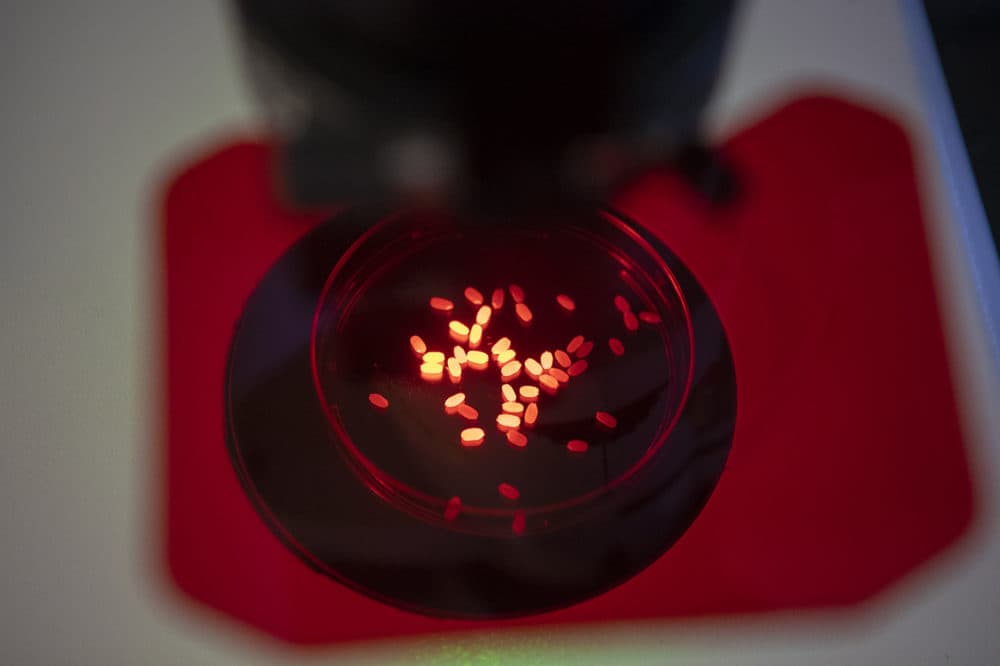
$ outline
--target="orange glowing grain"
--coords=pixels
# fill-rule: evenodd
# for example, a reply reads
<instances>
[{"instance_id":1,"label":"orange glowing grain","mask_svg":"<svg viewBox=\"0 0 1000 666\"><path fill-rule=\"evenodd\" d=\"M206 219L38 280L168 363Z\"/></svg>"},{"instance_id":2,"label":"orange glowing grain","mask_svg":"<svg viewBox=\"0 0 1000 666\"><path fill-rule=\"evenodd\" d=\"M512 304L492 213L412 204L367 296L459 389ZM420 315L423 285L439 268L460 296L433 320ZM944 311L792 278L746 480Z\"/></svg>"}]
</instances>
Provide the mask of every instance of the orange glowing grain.
<instances>
[{"instance_id":1,"label":"orange glowing grain","mask_svg":"<svg viewBox=\"0 0 1000 666\"><path fill-rule=\"evenodd\" d=\"M443 365L436 363L423 363L420 367L420 373L422 378L429 381L436 381L441 379L443 375Z\"/></svg>"},{"instance_id":2,"label":"orange glowing grain","mask_svg":"<svg viewBox=\"0 0 1000 666\"><path fill-rule=\"evenodd\" d=\"M485 432L482 428L476 427L470 427L462 430L460 434L460 440L463 446L468 447L476 447L481 445L485 439Z\"/></svg>"},{"instance_id":3,"label":"orange glowing grain","mask_svg":"<svg viewBox=\"0 0 1000 666\"><path fill-rule=\"evenodd\" d=\"M500 483L498 486L498 490L501 495L507 499L512 500L517 500L520 496L519 490L513 486L507 483Z\"/></svg>"},{"instance_id":4,"label":"orange glowing grain","mask_svg":"<svg viewBox=\"0 0 1000 666\"><path fill-rule=\"evenodd\" d=\"M540 356L539 360L541 365L543 369L547 370L553 367L553 361L554 359L553 354L549 351L544 351Z\"/></svg>"},{"instance_id":5,"label":"orange glowing grain","mask_svg":"<svg viewBox=\"0 0 1000 666\"><path fill-rule=\"evenodd\" d=\"M614 298L614 305L620 312L624 313L630 311L631 307L627 300L621 295L616 295Z\"/></svg>"},{"instance_id":6,"label":"orange glowing grain","mask_svg":"<svg viewBox=\"0 0 1000 666\"><path fill-rule=\"evenodd\" d=\"M484 370L488 367L489 361L489 356L484 352L477 350L472 350L467 353L467 357L468 367L475 370Z\"/></svg>"},{"instance_id":7,"label":"orange glowing grain","mask_svg":"<svg viewBox=\"0 0 1000 666\"><path fill-rule=\"evenodd\" d=\"M493 291L491 299L491 305L494 310L500 309L504 303L504 292L502 288L498 288Z\"/></svg>"},{"instance_id":8,"label":"orange glowing grain","mask_svg":"<svg viewBox=\"0 0 1000 666\"><path fill-rule=\"evenodd\" d=\"M563 350L556 350L554 354L555 361L563 368L567 368L571 365L572 361L571 357Z\"/></svg>"},{"instance_id":9,"label":"orange glowing grain","mask_svg":"<svg viewBox=\"0 0 1000 666\"><path fill-rule=\"evenodd\" d=\"M454 308L454 303L448 299L440 297L430 297L430 307L435 310L442 312L451 312Z\"/></svg>"},{"instance_id":10,"label":"orange glowing grain","mask_svg":"<svg viewBox=\"0 0 1000 666\"><path fill-rule=\"evenodd\" d=\"M536 379L544 372L544 370L539 362L532 358L530 358L524 361L524 369L531 378Z\"/></svg>"},{"instance_id":11,"label":"orange glowing grain","mask_svg":"<svg viewBox=\"0 0 1000 666\"><path fill-rule=\"evenodd\" d=\"M576 307L574 302L572 298L565 294L560 294L556 296L557 303L564 309L570 312L574 311Z\"/></svg>"},{"instance_id":12,"label":"orange glowing grain","mask_svg":"<svg viewBox=\"0 0 1000 666\"><path fill-rule=\"evenodd\" d=\"M501 367L501 376L504 381L510 381L517 378L521 374L522 365L520 361L514 360L507 363Z\"/></svg>"},{"instance_id":13,"label":"orange glowing grain","mask_svg":"<svg viewBox=\"0 0 1000 666\"><path fill-rule=\"evenodd\" d=\"M422 360L425 363L429 363L444 364L445 360L445 356L443 352L431 351L432 352L427 352L423 355Z\"/></svg>"},{"instance_id":14,"label":"orange glowing grain","mask_svg":"<svg viewBox=\"0 0 1000 666\"><path fill-rule=\"evenodd\" d=\"M371 393L368 397L370 403L375 407L379 409L384 409L388 408L389 404L389 400L382 395L378 393Z\"/></svg>"},{"instance_id":15,"label":"orange glowing grain","mask_svg":"<svg viewBox=\"0 0 1000 666\"><path fill-rule=\"evenodd\" d=\"M538 408L537 403L532 402L527 407L523 419L525 427L531 428L536 423L538 416Z\"/></svg>"},{"instance_id":16,"label":"orange glowing grain","mask_svg":"<svg viewBox=\"0 0 1000 666\"><path fill-rule=\"evenodd\" d=\"M501 392L505 402L509 402L516 401L517 395L513 387L509 384L504 383L501 387Z\"/></svg>"},{"instance_id":17,"label":"orange glowing grain","mask_svg":"<svg viewBox=\"0 0 1000 666\"><path fill-rule=\"evenodd\" d=\"M483 304L484 300L483 294L473 287L469 286L464 291L465 298L472 304L478 306Z\"/></svg>"},{"instance_id":18,"label":"orange glowing grain","mask_svg":"<svg viewBox=\"0 0 1000 666\"><path fill-rule=\"evenodd\" d=\"M520 535L524 533L526 529L526 520L523 512L516 512L512 521L512 532L516 535Z\"/></svg>"},{"instance_id":19,"label":"orange glowing grain","mask_svg":"<svg viewBox=\"0 0 1000 666\"><path fill-rule=\"evenodd\" d=\"M584 342L584 337L581 335L577 335L571 340L567 346L566 351L569 355L575 353Z\"/></svg>"},{"instance_id":20,"label":"orange glowing grain","mask_svg":"<svg viewBox=\"0 0 1000 666\"><path fill-rule=\"evenodd\" d=\"M511 340L507 337L502 337L494 343L491 349L491 353L496 356L505 351L509 349L511 344Z\"/></svg>"},{"instance_id":21,"label":"orange glowing grain","mask_svg":"<svg viewBox=\"0 0 1000 666\"><path fill-rule=\"evenodd\" d=\"M444 402L444 406L446 413L451 414L457 413L459 407L464 404L466 398L465 394L460 392L449 396Z\"/></svg>"},{"instance_id":22,"label":"orange glowing grain","mask_svg":"<svg viewBox=\"0 0 1000 666\"><path fill-rule=\"evenodd\" d=\"M531 322L533 315L529 307L523 303L516 303L515 310L517 316L523 323L527 324Z\"/></svg>"},{"instance_id":23,"label":"orange glowing grain","mask_svg":"<svg viewBox=\"0 0 1000 666\"><path fill-rule=\"evenodd\" d=\"M427 347L425 343L422 338L416 335L414 335L409 338L410 345L413 351L418 355L422 355L427 352Z\"/></svg>"},{"instance_id":24,"label":"orange glowing grain","mask_svg":"<svg viewBox=\"0 0 1000 666\"><path fill-rule=\"evenodd\" d=\"M453 355L460 365L464 367L467 363L467 355L465 350L463 347L456 345L453 350Z\"/></svg>"},{"instance_id":25,"label":"orange glowing grain","mask_svg":"<svg viewBox=\"0 0 1000 666\"><path fill-rule=\"evenodd\" d=\"M506 434L507 441L514 446L521 448L523 448L527 445L528 439L524 434L517 430L509 430Z\"/></svg>"},{"instance_id":26,"label":"orange glowing grain","mask_svg":"<svg viewBox=\"0 0 1000 666\"><path fill-rule=\"evenodd\" d=\"M488 305L483 305L478 309L475 319L476 323L485 328L488 324L492 315L492 308Z\"/></svg>"},{"instance_id":27,"label":"orange glowing grain","mask_svg":"<svg viewBox=\"0 0 1000 666\"><path fill-rule=\"evenodd\" d=\"M515 284L510 284L509 289L512 299L514 302L519 304L524 302L525 296L523 289Z\"/></svg>"},{"instance_id":28,"label":"orange glowing grain","mask_svg":"<svg viewBox=\"0 0 1000 666\"><path fill-rule=\"evenodd\" d=\"M588 362L582 359L577 361L570 366L566 372L571 377L575 377L580 375L585 372L588 366Z\"/></svg>"},{"instance_id":29,"label":"orange glowing grain","mask_svg":"<svg viewBox=\"0 0 1000 666\"><path fill-rule=\"evenodd\" d=\"M482 325L478 324L473 324L470 330L468 341L470 348L478 348L482 340L483 332Z\"/></svg>"},{"instance_id":30,"label":"orange glowing grain","mask_svg":"<svg viewBox=\"0 0 1000 666\"><path fill-rule=\"evenodd\" d=\"M599 425L612 429L616 427L617 423L617 419L611 414L607 412L599 411L595 413L595 418Z\"/></svg>"},{"instance_id":31,"label":"orange glowing grain","mask_svg":"<svg viewBox=\"0 0 1000 666\"><path fill-rule=\"evenodd\" d=\"M474 408L467 404L462 404L457 411L458 414L467 420L473 421L477 419L479 415L478 411Z\"/></svg>"},{"instance_id":32,"label":"orange glowing grain","mask_svg":"<svg viewBox=\"0 0 1000 666\"><path fill-rule=\"evenodd\" d=\"M561 369L557 368L551 368L548 372L548 374L555 378L561 385L568 382L570 378L569 374Z\"/></svg>"},{"instance_id":33,"label":"orange glowing grain","mask_svg":"<svg viewBox=\"0 0 1000 666\"><path fill-rule=\"evenodd\" d=\"M540 392L537 386L523 385L519 388L518 392L521 399L526 402L533 402L537 401Z\"/></svg>"},{"instance_id":34,"label":"orange glowing grain","mask_svg":"<svg viewBox=\"0 0 1000 666\"><path fill-rule=\"evenodd\" d=\"M592 341L586 341L576 350L576 354L577 358L581 359L586 358L590 354L593 349L594 345Z\"/></svg>"},{"instance_id":35,"label":"orange glowing grain","mask_svg":"<svg viewBox=\"0 0 1000 666\"><path fill-rule=\"evenodd\" d=\"M446 504L444 514L444 518L449 521L455 520L459 515L461 511L461 502L460 497L456 496L450 498Z\"/></svg>"},{"instance_id":36,"label":"orange glowing grain","mask_svg":"<svg viewBox=\"0 0 1000 666\"><path fill-rule=\"evenodd\" d=\"M638 320L633 312L629 311L623 313L623 322L625 327L628 331L633 332L638 329Z\"/></svg>"},{"instance_id":37,"label":"orange glowing grain","mask_svg":"<svg viewBox=\"0 0 1000 666\"><path fill-rule=\"evenodd\" d=\"M524 413L525 409L524 405L519 402L513 401L503 403L501 408L504 413L517 415L520 416Z\"/></svg>"},{"instance_id":38,"label":"orange glowing grain","mask_svg":"<svg viewBox=\"0 0 1000 666\"><path fill-rule=\"evenodd\" d=\"M571 440L567 443L566 447L570 452L577 453L582 453L587 451L588 447L588 442L581 440Z\"/></svg>"},{"instance_id":39,"label":"orange glowing grain","mask_svg":"<svg viewBox=\"0 0 1000 666\"><path fill-rule=\"evenodd\" d=\"M517 415L505 413L501 413L496 418L497 428L503 432L510 430L519 428L521 424L521 418Z\"/></svg>"},{"instance_id":40,"label":"orange glowing grain","mask_svg":"<svg viewBox=\"0 0 1000 666\"><path fill-rule=\"evenodd\" d=\"M468 339L470 331L469 327L458 321L454 320L449 323L449 334L455 342L465 343Z\"/></svg>"},{"instance_id":41,"label":"orange glowing grain","mask_svg":"<svg viewBox=\"0 0 1000 666\"><path fill-rule=\"evenodd\" d=\"M661 322L661 319L659 315L653 312L649 311L640 312L638 316L641 321L650 324L656 324Z\"/></svg>"},{"instance_id":42,"label":"orange glowing grain","mask_svg":"<svg viewBox=\"0 0 1000 666\"><path fill-rule=\"evenodd\" d=\"M623 343L619 339L615 338L609 338L608 343L609 347L613 354L617 356L623 356L625 349Z\"/></svg>"},{"instance_id":43,"label":"orange glowing grain","mask_svg":"<svg viewBox=\"0 0 1000 666\"><path fill-rule=\"evenodd\" d=\"M513 349L509 349L502 352L496 356L496 361L501 367L507 363L508 363L516 358L516 353Z\"/></svg>"},{"instance_id":44,"label":"orange glowing grain","mask_svg":"<svg viewBox=\"0 0 1000 666\"><path fill-rule=\"evenodd\" d=\"M550 394L555 394L558 389L559 383L556 378L549 374L546 374L539 377L539 382L543 390Z\"/></svg>"},{"instance_id":45,"label":"orange glowing grain","mask_svg":"<svg viewBox=\"0 0 1000 666\"><path fill-rule=\"evenodd\" d=\"M451 383L457 383L461 380L462 372L462 367L459 361L456 358L452 357L447 360L447 370Z\"/></svg>"}]
</instances>

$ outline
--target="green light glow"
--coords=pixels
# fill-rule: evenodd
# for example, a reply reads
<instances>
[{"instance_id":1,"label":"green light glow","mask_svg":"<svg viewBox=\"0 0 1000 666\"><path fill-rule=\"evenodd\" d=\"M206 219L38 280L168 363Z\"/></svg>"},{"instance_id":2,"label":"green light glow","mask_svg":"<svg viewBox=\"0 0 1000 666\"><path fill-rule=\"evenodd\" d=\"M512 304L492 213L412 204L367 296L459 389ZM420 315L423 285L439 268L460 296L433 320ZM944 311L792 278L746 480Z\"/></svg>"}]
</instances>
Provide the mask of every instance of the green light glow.
<instances>
[{"instance_id":1,"label":"green light glow","mask_svg":"<svg viewBox=\"0 0 1000 666\"><path fill-rule=\"evenodd\" d=\"M579 654L573 654L563 646L551 643L543 638L522 634L506 637L502 636L482 637L428 645L426 649L419 652L417 663L430 666L555 666L579 663Z\"/></svg>"}]
</instances>

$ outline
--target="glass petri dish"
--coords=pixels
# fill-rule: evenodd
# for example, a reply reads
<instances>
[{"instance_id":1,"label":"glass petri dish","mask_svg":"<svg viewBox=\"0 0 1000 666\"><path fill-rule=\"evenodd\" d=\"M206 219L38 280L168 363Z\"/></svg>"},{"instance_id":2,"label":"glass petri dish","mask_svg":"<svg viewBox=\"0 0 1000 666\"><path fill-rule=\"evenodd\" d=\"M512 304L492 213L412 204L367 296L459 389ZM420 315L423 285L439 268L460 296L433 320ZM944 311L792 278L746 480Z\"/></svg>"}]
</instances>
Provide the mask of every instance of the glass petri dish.
<instances>
[{"instance_id":1,"label":"glass petri dish","mask_svg":"<svg viewBox=\"0 0 1000 666\"><path fill-rule=\"evenodd\" d=\"M469 221L437 213L402 212L387 216L362 235L338 261L325 283L315 315L311 340L313 380L336 442L363 483L381 499L421 520L448 529L497 536L556 529L580 520L660 454L682 408L691 382L693 347L691 317L675 276L660 254L625 222L605 213L563 218ZM540 387L524 366L517 377L506 383L490 350L495 342L507 337L520 362L567 349L578 335L586 341L570 355L571 362L586 361L551 396L543 387L536 403L538 418L533 427L520 424L528 444L513 446L496 420L504 402L501 385ZM491 356L485 370L465 366L456 382L447 373L435 381L421 375L422 358L410 347L410 336L419 336L430 350L452 358L456 344L469 351L469 342L455 338L448 324L454 320L471 327L483 303L469 301L464 292L471 286L489 304L498 289L504 304L493 310L478 348ZM444 407L446 398L460 392L479 415L471 420ZM479 426L486 434L481 446L462 445L459 433ZM520 291L532 316L527 323L516 312L514 293ZM454 308L445 312L430 306L432 296L449 300ZM373 393L387 398L388 408L375 408L368 400ZM597 421L598 411L613 415L613 429ZM518 489L516 501L499 491L501 483Z\"/></svg>"}]
</instances>

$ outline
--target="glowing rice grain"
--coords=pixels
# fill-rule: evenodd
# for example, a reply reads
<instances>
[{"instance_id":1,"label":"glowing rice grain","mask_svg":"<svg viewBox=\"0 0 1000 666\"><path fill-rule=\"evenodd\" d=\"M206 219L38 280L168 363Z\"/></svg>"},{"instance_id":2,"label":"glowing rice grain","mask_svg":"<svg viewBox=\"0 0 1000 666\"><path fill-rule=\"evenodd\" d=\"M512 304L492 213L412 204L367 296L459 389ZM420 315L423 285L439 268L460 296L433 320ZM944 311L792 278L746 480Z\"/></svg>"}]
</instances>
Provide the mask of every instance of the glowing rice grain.
<instances>
[{"instance_id":1,"label":"glowing rice grain","mask_svg":"<svg viewBox=\"0 0 1000 666\"><path fill-rule=\"evenodd\" d=\"M492 315L492 308L487 305L483 305L478 310L475 318L476 324L477 324L485 328L488 324Z\"/></svg>"},{"instance_id":2,"label":"glowing rice grain","mask_svg":"<svg viewBox=\"0 0 1000 666\"><path fill-rule=\"evenodd\" d=\"M576 354L577 358L581 359L586 358L590 354L593 349L594 345L592 341L586 341L577 349Z\"/></svg>"},{"instance_id":3,"label":"glowing rice grain","mask_svg":"<svg viewBox=\"0 0 1000 666\"><path fill-rule=\"evenodd\" d=\"M457 413L461 416L467 420L471 421L478 420L479 414L477 410L471 406L467 404L463 404L458 408Z\"/></svg>"},{"instance_id":4,"label":"glowing rice grain","mask_svg":"<svg viewBox=\"0 0 1000 666\"><path fill-rule=\"evenodd\" d=\"M427 352L423 355L422 360L425 363L431 363L444 364L445 360L445 355L443 352L434 351L430 352Z\"/></svg>"},{"instance_id":5,"label":"glowing rice grain","mask_svg":"<svg viewBox=\"0 0 1000 666\"><path fill-rule=\"evenodd\" d=\"M545 374L539 377L539 382L542 389L551 395L557 392L559 385L558 379L549 374Z\"/></svg>"},{"instance_id":6,"label":"glowing rice grain","mask_svg":"<svg viewBox=\"0 0 1000 666\"><path fill-rule=\"evenodd\" d=\"M546 372L553 377L561 384L567 383L570 379L570 375L565 371L559 368L552 368Z\"/></svg>"},{"instance_id":7,"label":"glowing rice grain","mask_svg":"<svg viewBox=\"0 0 1000 666\"><path fill-rule=\"evenodd\" d=\"M511 381L517 378L520 374L522 369L522 365L520 361L514 360L507 363L501 367L501 376L504 381Z\"/></svg>"},{"instance_id":8,"label":"glowing rice grain","mask_svg":"<svg viewBox=\"0 0 1000 666\"><path fill-rule=\"evenodd\" d=\"M525 408L522 403L514 401L510 401L508 402L504 402L501 407L503 412L509 414L513 414L519 416L523 415Z\"/></svg>"},{"instance_id":9,"label":"glowing rice grain","mask_svg":"<svg viewBox=\"0 0 1000 666\"><path fill-rule=\"evenodd\" d=\"M553 367L553 362L554 358L552 352L546 351L541 354L539 361L543 369L547 370Z\"/></svg>"},{"instance_id":10,"label":"glowing rice grain","mask_svg":"<svg viewBox=\"0 0 1000 666\"><path fill-rule=\"evenodd\" d=\"M532 311L530 309L525 303L516 303L515 310L517 316L523 323L527 324L531 322L533 317Z\"/></svg>"},{"instance_id":11,"label":"glowing rice grain","mask_svg":"<svg viewBox=\"0 0 1000 666\"><path fill-rule=\"evenodd\" d=\"M461 509L461 500L459 496L451 497L446 504L444 515L445 520L452 521L456 519L460 515Z\"/></svg>"},{"instance_id":12,"label":"glowing rice grain","mask_svg":"<svg viewBox=\"0 0 1000 666\"><path fill-rule=\"evenodd\" d=\"M588 367L588 362L582 359L577 361L570 366L566 372L571 377L575 377L580 375L584 373Z\"/></svg>"},{"instance_id":13,"label":"glowing rice grain","mask_svg":"<svg viewBox=\"0 0 1000 666\"><path fill-rule=\"evenodd\" d=\"M444 402L444 407L447 414L452 414L457 413L459 407L465 403L466 395L463 393L457 393L448 397Z\"/></svg>"},{"instance_id":14,"label":"glowing rice grain","mask_svg":"<svg viewBox=\"0 0 1000 666\"><path fill-rule=\"evenodd\" d=\"M496 418L496 422L498 429L502 432L519 428L521 424L521 417L513 414L501 413Z\"/></svg>"},{"instance_id":15,"label":"glowing rice grain","mask_svg":"<svg viewBox=\"0 0 1000 666\"><path fill-rule=\"evenodd\" d=\"M574 311L576 307L574 302L568 295L564 294L560 294L556 296L557 303L564 309L570 312Z\"/></svg>"},{"instance_id":16,"label":"glowing rice grain","mask_svg":"<svg viewBox=\"0 0 1000 666\"><path fill-rule=\"evenodd\" d=\"M462 445L466 447L476 447L481 445L485 440L485 432L482 428L476 427L472 427L461 430L460 439Z\"/></svg>"},{"instance_id":17,"label":"glowing rice grain","mask_svg":"<svg viewBox=\"0 0 1000 666\"><path fill-rule=\"evenodd\" d=\"M538 387L529 385L523 385L519 387L518 393L521 400L529 403L537 401L540 391Z\"/></svg>"},{"instance_id":18,"label":"glowing rice grain","mask_svg":"<svg viewBox=\"0 0 1000 666\"><path fill-rule=\"evenodd\" d=\"M570 452L577 453L582 453L588 451L588 442L581 440L571 440L567 443L566 447Z\"/></svg>"},{"instance_id":19,"label":"glowing rice grain","mask_svg":"<svg viewBox=\"0 0 1000 666\"><path fill-rule=\"evenodd\" d=\"M498 486L499 493L505 498L513 501L519 499L520 494L517 488L507 483L500 483Z\"/></svg>"},{"instance_id":20,"label":"glowing rice grain","mask_svg":"<svg viewBox=\"0 0 1000 666\"><path fill-rule=\"evenodd\" d=\"M450 381L456 384L461 381L462 371L462 366L456 358L452 357L447 360L447 366L446 366Z\"/></svg>"},{"instance_id":21,"label":"glowing rice grain","mask_svg":"<svg viewBox=\"0 0 1000 666\"><path fill-rule=\"evenodd\" d=\"M650 324L656 324L661 322L661 319L659 315L653 312L649 311L644 311L639 313L638 317L642 322Z\"/></svg>"},{"instance_id":22,"label":"glowing rice grain","mask_svg":"<svg viewBox=\"0 0 1000 666\"><path fill-rule=\"evenodd\" d=\"M467 353L467 359L468 367L475 370L486 370L489 364L489 356L484 352L477 350L472 350Z\"/></svg>"},{"instance_id":23,"label":"glowing rice grain","mask_svg":"<svg viewBox=\"0 0 1000 666\"><path fill-rule=\"evenodd\" d=\"M527 407L523 418L524 426L530 428L537 422L538 414L538 408L537 403L532 402Z\"/></svg>"},{"instance_id":24,"label":"glowing rice grain","mask_svg":"<svg viewBox=\"0 0 1000 666\"><path fill-rule=\"evenodd\" d=\"M633 332L638 329L638 320L635 314L630 311L626 311L628 312L623 313L623 322L625 327L628 331Z\"/></svg>"},{"instance_id":25,"label":"glowing rice grain","mask_svg":"<svg viewBox=\"0 0 1000 666\"><path fill-rule=\"evenodd\" d=\"M506 434L507 441L514 446L521 448L526 447L528 440L526 435L517 430L509 430Z\"/></svg>"},{"instance_id":26,"label":"glowing rice grain","mask_svg":"<svg viewBox=\"0 0 1000 666\"><path fill-rule=\"evenodd\" d=\"M413 351L418 355L422 355L427 352L427 347L423 339L416 335L414 335L409 338L410 345Z\"/></svg>"},{"instance_id":27,"label":"glowing rice grain","mask_svg":"<svg viewBox=\"0 0 1000 666\"><path fill-rule=\"evenodd\" d=\"M584 342L584 338L582 335L578 335L571 340L567 346L566 351L569 354L574 354L580 347Z\"/></svg>"},{"instance_id":28,"label":"glowing rice grain","mask_svg":"<svg viewBox=\"0 0 1000 666\"><path fill-rule=\"evenodd\" d=\"M453 355L460 365L464 367L467 363L467 355L465 350L463 347L456 345L453 350Z\"/></svg>"},{"instance_id":29,"label":"glowing rice grain","mask_svg":"<svg viewBox=\"0 0 1000 666\"><path fill-rule=\"evenodd\" d=\"M571 365L572 361L571 357L563 350L556 350L554 354L554 358L557 364L564 368L568 368Z\"/></svg>"},{"instance_id":30,"label":"glowing rice grain","mask_svg":"<svg viewBox=\"0 0 1000 666\"><path fill-rule=\"evenodd\" d=\"M517 400L517 395L513 387L509 384L504 383L501 387L501 392L505 402L513 402Z\"/></svg>"},{"instance_id":31,"label":"glowing rice grain","mask_svg":"<svg viewBox=\"0 0 1000 666\"><path fill-rule=\"evenodd\" d=\"M482 325L478 324L473 324L470 330L468 341L469 346L473 349L478 348L482 340L483 332Z\"/></svg>"},{"instance_id":32,"label":"glowing rice grain","mask_svg":"<svg viewBox=\"0 0 1000 666\"><path fill-rule=\"evenodd\" d=\"M544 370L539 362L532 358L530 358L524 361L524 368L527 374L533 379L537 379L543 374Z\"/></svg>"},{"instance_id":33,"label":"glowing rice grain","mask_svg":"<svg viewBox=\"0 0 1000 666\"><path fill-rule=\"evenodd\" d=\"M625 349L623 343L619 339L615 338L609 338L608 343L609 347L612 353L617 356L623 356Z\"/></svg>"},{"instance_id":34,"label":"glowing rice grain","mask_svg":"<svg viewBox=\"0 0 1000 666\"><path fill-rule=\"evenodd\" d=\"M442 364L434 363L422 363L420 367L420 373L422 378L428 381L437 381L442 378L444 369Z\"/></svg>"},{"instance_id":35,"label":"glowing rice grain","mask_svg":"<svg viewBox=\"0 0 1000 666\"><path fill-rule=\"evenodd\" d=\"M470 331L469 327L458 321L454 320L449 323L449 334L454 341L461 343L465 343L468 339Z\"/></svg>"},{"instance_id":36,"label":"glowing rice grain","mask_svg":"<svg viewBox=\"0 0 1000 666\"><path fill-rule=\"evenodd\" d=\"M491 305L494 310L498 310L503 306L505 298L503 289L498 288L493 291L491 299Z\"/></svg>"},{"instance_id":37,"label":"glowing rice grain","mask_svg":"<svg viewBox=\"0 0 1000 666\"><path fill-rule=\"evenodd\" d=\"M617 419L608 412L599 411L595 413L595 418L598 424L607 428L612 429L616 427L617 423Z\"/></svg>"},{"instance_id":38,"label":"glowing rice grain","mask_svg":"<svg viewBox=\"0 0 1000 666\"><path fill-rule=\"evenodd\" d=\"M464 297L472 304L478 306L483 304L484 300L483 294L473 287L469 286L464 291Z\"/></svg>"},{"instance_id":39,"label":"glowing rice grain","mask_svg":"<svg viewBox=\"0 0 1000 666\"><path fill-rule=\"evenodd\" d=\"M509 289L512 299L514 302L519 304L524 302L525 296L523 289L519 286L515 284L510 284Z\"/></svg>"},{"instance_id":40,"label":"glowing rice grain","mask_svg":"<svg viewBox=\"0 0 1000 666\"><path fill-rule=\"evenodd\" d=\"M375 407L379 409L386 409L389 405L389 401L382 395L378 393L371 393L368 397L370 403Z\"/></svg>"},{"instance_id":41,"label":"glowing rice grain","mask_svg":"<svg viewBox=\"0 0 1000 666\"><path fill-rule=\"evenodd\" d=\"M513 349L509 349L502 352L496 356L496 361L501 367L507 363L508 363L516 358L516 353Z\"/></svg>"},{"instance_id":42,"label":"glowing rice grain","mask_svg":"<svg viewBox=\"0 0 1000 666\"><path fill-rule=\"evenodd\" d=\"M627 300L621 295L616 295L614 298L614 305L620 312L624 313L630 311L631 307Z\"/></svg>"},{"instance_id":43,"label":"glowing rice grain","mask_svg":"<svg viewBox=\"0 0 1000 666\"><path fill-rule=\"evenodd\" d=\"M435 310L446 313L451 312L454 308L454 304L451 300L440 297L430 297L430 307Z\"/></svg>"},{"instance_id":44,"label":"glowing rice grain","mask_svg":"<svg viewBox=\"0 0 1000 666\"><path fill-rule=\"evenodd\" d=\"M502 337L494 343L494 344L491 348L491 353L495 356L497 356L504 351L508 350L511 344L511 340L507 337Z\"/></svg>"},{"instance_id":45,"label":"glowing rice grain","mask_svg":"<svg viewBox=\"0 0 1000 666\"><path fill-rule=\"evenodd\" d=\"M520 535L524 533L526 529L526 520L523 512L516 512L512 521L512 532L516 535Z\"/></svg>"}]
</instances>

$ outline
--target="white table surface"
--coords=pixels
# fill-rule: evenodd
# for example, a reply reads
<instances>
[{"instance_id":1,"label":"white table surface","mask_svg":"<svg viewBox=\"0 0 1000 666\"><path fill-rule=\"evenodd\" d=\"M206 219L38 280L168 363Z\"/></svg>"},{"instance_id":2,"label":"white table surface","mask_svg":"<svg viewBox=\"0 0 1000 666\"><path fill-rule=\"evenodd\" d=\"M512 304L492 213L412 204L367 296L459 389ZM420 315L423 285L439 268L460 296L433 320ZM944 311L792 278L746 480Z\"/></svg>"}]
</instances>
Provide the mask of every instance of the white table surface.
<instances>
[{"instance_id":1,"label":"white table surface","mask_svg":"<svg viewBox=\"0 0 1000 666\"><path fill-rule=\"evenodd\" d=\"M725 75L710 118L720 136L797 89L823 87L889 110L906 123L916 144L940 290L948 302L949 343L980 501L978 522L961 546L897 585L860 613L773 615L758 619L677 621L425 638L294 652L213 613L182 605L151 572L155 530L149 523L156 479L156 388L155 189L173 166L220 138L253 127L254 116L233 37L228 5L204 1L18 2L0 10L0 119L0 212L0 536L0 662L7 664L273 664L277 663L694 664L719 662L773 664L1000 664L1000 499L994 486L1000 467L1000 378L983 312L997 307L1000 285L963 151L954 140L954 121L915 5L887 0L757 0L742 11Z\"/></svg>"}]
</instances>

